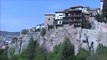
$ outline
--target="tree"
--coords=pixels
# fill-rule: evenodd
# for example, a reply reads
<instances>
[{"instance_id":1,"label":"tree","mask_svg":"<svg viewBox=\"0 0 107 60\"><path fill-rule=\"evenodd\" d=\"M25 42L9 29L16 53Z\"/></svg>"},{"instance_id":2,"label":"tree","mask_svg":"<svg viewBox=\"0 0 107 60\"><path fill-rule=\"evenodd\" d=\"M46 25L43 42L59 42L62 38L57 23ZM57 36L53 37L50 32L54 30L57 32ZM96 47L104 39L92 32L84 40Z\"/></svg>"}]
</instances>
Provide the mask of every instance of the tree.
<instances>
[{"instance_id":1,"label":"tree","mask_svg":"<svg viewBox=\"0 0 107 60\"><path fill-rule=\"evenodd\" d=\"M76 54L76 59L79 60L87 60L87 58L89 55L90 54L89 51L86 50L82 48L80 48L77 55Z\"/></svg>"},{"instance_id":2,"label":"tree","mask_svg":"<svg viewBox=\"0 0 107 60\"><path fill-rule=\"evenodd\" d=\"M18 58L16 59L21 60L33 60L35 56L35 51L37 47L37 42L33 40L35 39L32 37L31 37L29 41L28 47L26 49L22 49L24 50L20 53L22 54L17 55Z\"/></svg>"},{"instance_id":3,"label":"tree","mask_svg":"<svg viewBox=\"0 0 107 60\"><path fill-rule=\"evenodd\" d=\"M13 37L12 42L13 43L17 42L18 38L17 37Z\"/></svg>"},{"instance_id":4,"label":"tree","mask_svg":"<svg viewBox=\"0 0 107 60\"><path fill-rule=\"evenodd\" d=\"M35 42L33 37L31 37L27 48L27 58L26 56L27 60L33 60L33 59L35 56L35 49L36 45L35 47L36 43L37 42Z\"/></svg>"},{"instance_id":5,"label":"tree","mask_svg":"<svg viewBox=\"0 0 107 60\"><path fill-rule=\"evenodd\" d=\"M27 29L23 29L21 33L23 34L27 34L28 32L28 30Z\"/></svg>"},{"instance_id":6,"label":"tree","mask_svg":"<svg viewBox=\"0 0 107 60\"><path fill-rule=\"evenodd\" d=\"M47 60L59 60L61 56L60 48L62 48L60 46L62 45L60 44L58 45L56 45L53 50L53 52L49 52L47 58Z\"/></svg>"},{"instance_id":7,"label":"tree","mask_svg":"<svg viewBox=\"0 0 107 60\"><path fill-rule=\"evenodd\" d=\"M40 47L36 49L35 56L33 60L47 60L46 57L46 55L43 48L41 47Z\"/></svg>"},{"instance_id":8,"label":"tree","mask_svg":"<svg viewBox=\"0 0 107 60\"><path fill-rule=\"evenodd\" d=\"M46 34L46 30L43 28L42 28L40 33L42 37L43 36Z\"/></svg>"},{"instance_id":9,"label":"tree","mask_svg":"<svg viewBox=\"0 0 107 60\"><path fill-rule=\"evenodd\" d=\"M93 54L88 57L87 60L107 60L107 47L103 46L104 45L99 45L96 51L97 52Z\"/></svg>"},{"instance_id":10,"label":"tree","mask_svg":"<svg viewBox=\"0 0 107 60\"><path fill-rule=\"evenodd\" d=\"M0 60L7 60L7 57L4 49L0 49Z\"/></svg>"},{"instance_id":11,"label":"tree","mask_svg":"<svg viewBox=\"0 0 107 60\"><path fill-rule=\"evenodd\" d=\"M54 48L53 52L49 52L48 55L47 60L75 60L74 51L74 47L71 43L69 39L70 38L65 38L63 43L56 46Z\"/></svg>"},{"instance_id":12,"label":"tree","mask_svg":"<svg viewBox=\"0 0 107 60\"><path fill-rule=\"evenodd\" d=\"M64 41L61 47L62 47L61 51L62 55L61 53L61 58L59 59L64 60L75 60L74 51L74 47L71 43L69 39L70 38L67 38L65 37Z\"/></svg>"}]
</instances>

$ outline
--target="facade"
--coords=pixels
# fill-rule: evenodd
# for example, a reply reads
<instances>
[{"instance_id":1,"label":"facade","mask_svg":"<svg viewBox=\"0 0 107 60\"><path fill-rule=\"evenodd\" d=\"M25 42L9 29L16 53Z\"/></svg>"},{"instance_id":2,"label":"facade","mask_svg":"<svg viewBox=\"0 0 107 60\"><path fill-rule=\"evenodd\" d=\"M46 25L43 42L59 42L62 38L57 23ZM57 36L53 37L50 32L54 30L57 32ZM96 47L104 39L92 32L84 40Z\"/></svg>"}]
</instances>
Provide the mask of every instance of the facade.
<instances>
[{"instance_id":1,"label":"facade","mask_svg":"<svg viewBox=\"0 0 107 60\"><path fill-rule=\"evenodd\" d=\"M92 10L88 7L78 6L73 6L75 7L71 7L67 9L65 9L62 11L55 12L55 14L45 14L45 20L44 27L48 27L50 25L54 25L55 27L62 26L66 25L64 26L69 25L74 25L74 27L80 27L85 28L88 29L86 28L90 29L91 27L91 23L90 25L89 19L91 16L92 15L94 16L99 12L96 12L99 10L95 10L94 12L96 13L91 13L92 12L94 11ZM96 14L94 15L92 14L94 14Z\"/></svg>"},{"instance_id":2,"label":"facade","mask_svg":"<svg viewBox=\"0 0 107 60\"><path fill-rule=\"evenodd\" d=\"M45 14L45 18L44 27L47 28L48 28L48 25L53 25L53 23L55 19L55 15L53 14Z\"/></svg>"},{"instance_id":3,"label":"facade","mask_svg":"<svg viewBox=\"0 0 107 60\"><path fill-rule=\"evenodd\" d=\"M78 6L74 6L76 7L72 7L68 9L67 8L64 12L65 16L63 19L65 20L63 20L63 24L75 25L73 26L75 27L82 27L83 24L87 17L87 20L90 14L88 12L89 7L88 9L88 7Z\"/></svg>"},{"instance_id":4,"label":"facade","mask_svg":"<svg viewBox=\"0 0 107 60\"><path fill-rule=\"evenodd\" d=\"M103 4L104 0L100 0L100 8L101 12L103 8Z\"/></svg>"},{"instance_id":5,"label":"facade","mask_svg":"<svg viewBox=\"0 0 107 60\"><path fill-rule=\"evenodd\" d=\"M63 18L64 17L66 16L64 15L63 11L58 11L60 12L55 12L55 16L54 25L57 26L62 26Z\"/></svg>"}]
</instances>

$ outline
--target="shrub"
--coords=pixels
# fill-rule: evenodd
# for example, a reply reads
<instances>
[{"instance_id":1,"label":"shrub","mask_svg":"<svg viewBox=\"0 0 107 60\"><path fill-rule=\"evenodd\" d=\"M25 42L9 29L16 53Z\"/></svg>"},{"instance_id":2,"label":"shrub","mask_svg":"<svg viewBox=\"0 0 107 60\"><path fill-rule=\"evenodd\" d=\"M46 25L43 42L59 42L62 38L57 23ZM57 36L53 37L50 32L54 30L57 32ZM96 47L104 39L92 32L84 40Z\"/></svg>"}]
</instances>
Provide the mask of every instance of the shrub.
<instances>
[{"instance_id":1,"label":"shrub","mask_svg":"<svg viewBox=\"0 0 107 60\"><path fill-rule=\"evenodd\" d=\"M27 34L28 32L28 30L27 29L23 29L21 33L23 34Z\"/></svg>"},{"instance_id":2,"label":"shrub","mask_svg":"<svg viewBox=\"0 0 107 60\"><path fill-rule=\"evenodd\" d=\"M80 48L77 55L76 54L76 59L79 60L87 60L87 58L89 55L89 51L86 50L82 48Z\"/></svg>"},{"instance_id":3,"label":"shrub","mask_svg":"<svg viewBox=\"0 0 107 60\"><path fill-rule=\"evenodd\" d=\"M46 30L43 28L42 28L40 33L42 37L43 36L46 34Z\"/></svg>"},{"instance_id":4,"label":"shrub","mask_svg":"<svg viewBox=\"0 0 107 60\"><path fill-rule=\"evenodd\" d=\"M13 43L17 42L18 38L17 37L13 37L12 43Z\"/></svg>"}]
</instances>

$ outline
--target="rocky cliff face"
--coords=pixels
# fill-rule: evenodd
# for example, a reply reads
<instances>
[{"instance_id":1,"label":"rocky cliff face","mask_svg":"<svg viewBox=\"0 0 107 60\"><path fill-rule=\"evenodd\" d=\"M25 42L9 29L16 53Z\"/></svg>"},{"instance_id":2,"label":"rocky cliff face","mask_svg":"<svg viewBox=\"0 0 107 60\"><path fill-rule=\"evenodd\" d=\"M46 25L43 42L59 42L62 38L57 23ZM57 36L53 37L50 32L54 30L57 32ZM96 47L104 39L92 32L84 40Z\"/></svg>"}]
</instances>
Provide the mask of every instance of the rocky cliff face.
<instances>
[{"instance_id":1,"label":"rocky cliff face","mask_svg":"<svg viewBox=\"0 0 107 60\"><path fill-rule=\"evenodd\" d=\"M75 54L78 53L78 49L81 47L87 49L89 49L94 52L96 49L98 45L99 44L103 44L101 45L107 46L107 23L102 23L98 22L95 20L93 19L95 18L90 18L90 22L92 23L92 28L90 29L76 28L72 25L70 26L66 26L60 27L56 29L48 30L50 31L46 30L46 34L43 36L41 36L39 31L37 32L33 31L29 31L28 33L24 35L22 34L18 37L18 41L15 43L13 43L16 51L16 54L22 51L22 49L26 48L29 42L31 36L33 36L35 41L36 39L40 45L41 46L45 47L47 50L48 51L52 51L54 46L59 44L63 42L65 37L68 37L73 45L74 45L75 49ZM12 43L11 46L13 46Z\"/></svg>"}]
</instances>

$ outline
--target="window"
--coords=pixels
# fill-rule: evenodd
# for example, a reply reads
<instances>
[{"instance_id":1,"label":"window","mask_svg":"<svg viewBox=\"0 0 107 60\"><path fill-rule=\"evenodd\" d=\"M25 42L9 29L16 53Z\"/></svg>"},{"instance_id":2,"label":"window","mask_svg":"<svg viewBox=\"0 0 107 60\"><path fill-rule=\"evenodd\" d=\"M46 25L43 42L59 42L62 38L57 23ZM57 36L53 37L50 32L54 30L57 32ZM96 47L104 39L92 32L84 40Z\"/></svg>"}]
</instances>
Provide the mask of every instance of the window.
<instances>
[{"instance_id":1,"label":"window","mask_svg":"<svg viewBox=\"0 0 107 60\"><path fill-rule=\"evenodd\" d=\"M50 21L50 18L47 19Z\"/></svg>"},{"instance_id":2,"label":"window","mask_svg":"<svg viewBox=\"0 0 107 60\"><path fill-rule=\"evenodd\" d=\"M87 41L85 40L83 40L83 43L87 43Z\"/></svg>"}]
</instances>

